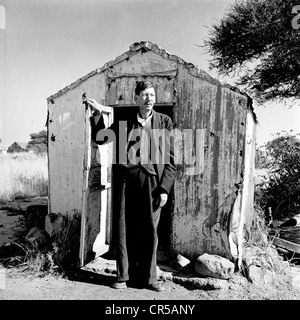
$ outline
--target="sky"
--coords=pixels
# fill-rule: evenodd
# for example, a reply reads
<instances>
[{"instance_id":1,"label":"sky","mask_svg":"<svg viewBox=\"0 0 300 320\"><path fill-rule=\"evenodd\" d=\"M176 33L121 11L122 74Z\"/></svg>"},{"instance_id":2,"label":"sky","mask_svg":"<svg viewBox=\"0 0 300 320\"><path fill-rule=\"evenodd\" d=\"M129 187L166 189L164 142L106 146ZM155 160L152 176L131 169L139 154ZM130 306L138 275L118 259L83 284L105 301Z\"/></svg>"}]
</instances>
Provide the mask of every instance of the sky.
<instances>
[{"instance_id":1,"label":"sky","mask_svg":"<svg viewBox=\"0 0 300 320\"><path fill-rule=\"evenodd\" d=\"M194 64L214 77L221 79L216 70L209 70L208 63L210 57L206 50L199 47L208 36L211 25L217 23L235 0L36 0L0 0L0 136L2 144L9 145L14 142L29 142L30 134L44 130L47 116L47 98L91 71L129 50L129 46L135 42L144 41L151 41L169 52L182 58L186 61ZM257 144L260 145L272 139L272 135L283 130L292 130L296 133L300 132L300 107L287 108L278 103L273 105L254 107L259 123L257 130ZM225 78L227 82L234 84L231 79Z\"/></svg>"}]
</instances>

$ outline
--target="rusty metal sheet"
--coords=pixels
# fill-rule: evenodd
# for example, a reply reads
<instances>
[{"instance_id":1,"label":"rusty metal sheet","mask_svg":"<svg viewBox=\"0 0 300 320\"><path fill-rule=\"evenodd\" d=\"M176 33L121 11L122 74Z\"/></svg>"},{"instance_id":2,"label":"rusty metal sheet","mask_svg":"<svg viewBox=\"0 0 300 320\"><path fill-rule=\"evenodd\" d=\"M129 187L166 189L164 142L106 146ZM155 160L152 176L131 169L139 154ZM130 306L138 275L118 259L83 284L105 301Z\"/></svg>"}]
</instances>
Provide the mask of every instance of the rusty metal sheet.
<instances>
[{"instance_id":1,"label":"rusty metal sheet","mask_svg":"<svg viewBox=\"0 0 300 320\"><path fill-rule=\"evenodd\" d=\"M237 189L242 183L245 135L245 127L247 111L247 97L222 86L209 83L189 74L184 68L179 68L178 77L175 86L178 92L175 114L176 127L182 130L190 128L206 130L204 141L198 146L204 149L204 172L197 175L191 176L186 174L187 166L183 164L179 166L178 179L175 183L175 208L173 217L172 246L173 250L189 257L194 257L204 252L208 252L230 257L230 250L228 240L228 224ZM186 148L182 143L181 148Z\"/></svg>"},{"instance_id":2,"label":"rusty metal sheet","mask_svg":"<svg viewBox=\"0 0 300 320\"><path fill-rule=\"evenodd\" d=\"M108 77L114 77L122 75L124 76L129 75L137 75L135 76L145 75L149 76L157 74L166 74L164 75L173 74L177 69L177 63L168 59L164 58L159 55L155 53L150 51L143 53L141 51L136 54L132 56L128 59L123 60L123 61L112 66L108 71Z\"/></svg>"},{"instance_id":3,"label":"rusty metal sheet","mask_svg":"<svg viewBox=\"0 0 300 320\"><path fill-rule=\"evenodd\" d=\"M53 103L49 101L48 108L49 112L48 133L49 139L48 143L49 157L49 175L50 213L71 214L74 212L81 212L82 206L82 198L83 172L82 168L84 156L84 110L79 97L79 101L69 93L56 99Z\"/></svg>"},{"instance_id":4,"label":"rusty metal sheet","mask_svg":"<svg viewBox=\"0 0 300 320\"><path fill-rule=\"evenodd\" d=\"M134 100L136 81L144 80L146 78L140 77L125 77L117 78L110 82L108 90L108 105L133 105L135 104ZM173 103L174 99L173 93L174 85L174 79L170 79L170 81L167 77L153 76L147 76L147 80L152 82L156 90L156 99L157 103Z\"/></svg>"}]
</instances>

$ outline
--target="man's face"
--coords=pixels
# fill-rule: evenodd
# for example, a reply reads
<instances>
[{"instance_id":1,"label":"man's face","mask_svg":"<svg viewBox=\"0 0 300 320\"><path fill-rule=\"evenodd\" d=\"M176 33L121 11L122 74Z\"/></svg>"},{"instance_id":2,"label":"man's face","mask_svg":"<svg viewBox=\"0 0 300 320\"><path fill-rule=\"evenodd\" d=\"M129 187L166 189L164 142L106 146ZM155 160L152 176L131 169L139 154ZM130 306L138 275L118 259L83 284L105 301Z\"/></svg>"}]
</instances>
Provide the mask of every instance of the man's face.
<instances>
[{"instance_id":1,"label":"man's face","mask_svg":"<svg viewBox=\"0 0 300 320\"><path fill-rule=\"evenodd\" d=\"M148 88L140 92L140 94L135 96L136 102L136 103L139 107L141 113L148 112L152 110L154 105L156 101L155 91L154 88Z\"/></svg>"}]
</instances>

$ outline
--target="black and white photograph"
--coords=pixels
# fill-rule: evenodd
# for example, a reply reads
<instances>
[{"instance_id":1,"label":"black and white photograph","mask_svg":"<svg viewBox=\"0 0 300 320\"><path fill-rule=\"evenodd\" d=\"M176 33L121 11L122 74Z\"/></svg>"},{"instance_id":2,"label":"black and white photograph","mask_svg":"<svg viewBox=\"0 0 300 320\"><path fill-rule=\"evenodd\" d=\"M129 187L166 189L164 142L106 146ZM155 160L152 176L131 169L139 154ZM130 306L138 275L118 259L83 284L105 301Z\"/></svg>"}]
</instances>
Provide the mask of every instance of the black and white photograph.
<instances>
[{"instance_id":1,"label":"black and white photograph","mask_svg":"<svg viewBox=\"0 0 300 320\"><path fill-rule=\"evenodd\" d=\"M96 300L100 303L99 316L127 316L144 319L160 315L198 316L202 314L200 301L300 300L300 0L0 0L0 300Z\"/></svg>"}]
</instances>

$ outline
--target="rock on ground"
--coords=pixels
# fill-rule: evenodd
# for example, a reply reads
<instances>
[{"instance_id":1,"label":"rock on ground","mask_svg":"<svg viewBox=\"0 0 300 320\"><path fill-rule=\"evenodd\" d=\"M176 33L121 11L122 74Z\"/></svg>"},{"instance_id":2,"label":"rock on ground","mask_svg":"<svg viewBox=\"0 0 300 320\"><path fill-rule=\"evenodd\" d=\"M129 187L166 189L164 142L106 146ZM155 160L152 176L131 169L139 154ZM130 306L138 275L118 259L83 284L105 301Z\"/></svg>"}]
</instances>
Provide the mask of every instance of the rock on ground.
<instances>
[{"instance_id":1,"label":"rock on ground","mask_svg":"<svg viewBox=\"0 0 300 320\"><path fill-rule=\"evenodd\" d=\"M264 284L271 283L274 279L275 261L278 256L277 252L270 247L263 248L256 246L249 246L244 248L243 257L243 261L246 273L248 280L255 284Z\"/></svg>"},{"instance_id":2,"label":"rock on ground","mask_svg":"<svg viewBox=\"0 0 300 320\"><path fill-rule=\"evenodd\" d=\"M179 254L177 254L177 255L171 262L171 266L175 268L176 270L181 271L188 267L189 263L190 265L190 260Z\"/></svg>"},{"instance_id":3,"label":"rock on ground","mask_svg":"<svg viewBox=\"0 0 300 320\"><path fill-rule=\"evenodd\" d=\"M35 227L33 227L28 233L26 236L26 239L35 245L37 249L42 249L46 247L50 244L50 237L46 231L45 230L41 230Z\"/></svg>"},{"instance_id":4,"label":"rock on ground","mask_svg":"<svg viewBox=\"0 0 300 320\"><path fill-rule=\"evenodd\" d=\"M234 271L234 264L230 261L227 259L217 255L212 255L205 253L197 258L195 265L195 272L203 276L207 276L209 277L223 279L230 279Z\"/></svg>"},{"instance_id":5,"label":"rock on ground","mask_svg":"<svg viewBox=\"0 0 300 320\"><path fill-rule=\"evenodd\" d=\"M264 249L257 246L248 246L250 247L245 247L243 253L243 261L248 268L251 264L252 265L258 266L271 271L274 269L274 262L272 256L273 255L274 257L274 252L268 252L271 250Z\"/></svg>"},{"instance_id":6,"label":"rock on ground","mask_svg":"<svg viewBox=\"0 0 300 320\"><path fill-rule=\"evenodd\" d=\"M248 276L250 281L255 284L265 284L270 283L273 281L274 277L273 273L269 270L262 267L257 266L253 265L250 265L248 269Z\"/></svg>"}]
</instances>

